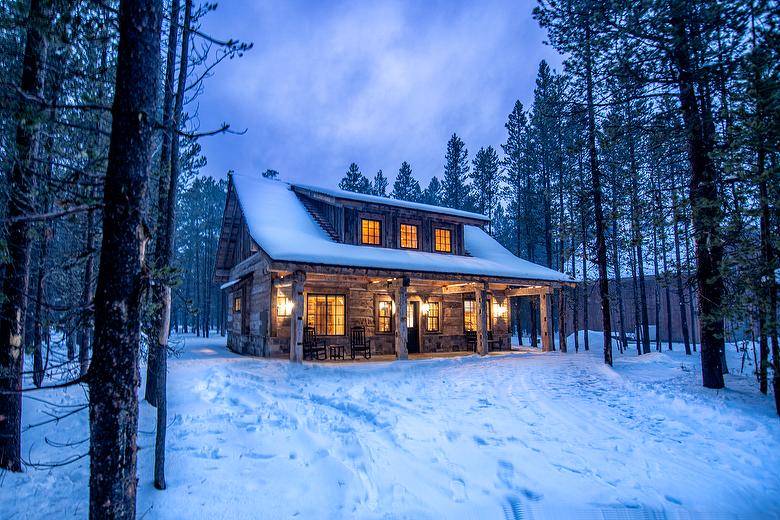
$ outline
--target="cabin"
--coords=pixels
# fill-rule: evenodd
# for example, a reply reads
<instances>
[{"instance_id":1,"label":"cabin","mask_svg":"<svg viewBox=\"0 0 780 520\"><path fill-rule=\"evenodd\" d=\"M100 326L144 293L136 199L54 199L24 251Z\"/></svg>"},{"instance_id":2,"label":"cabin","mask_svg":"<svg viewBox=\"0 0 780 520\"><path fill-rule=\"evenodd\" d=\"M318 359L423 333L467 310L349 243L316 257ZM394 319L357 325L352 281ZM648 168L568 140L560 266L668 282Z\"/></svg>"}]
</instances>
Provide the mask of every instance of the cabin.
<instances>
[{"instance_id":1,"label":"cabin","mask_svg":"<svg viewBox=\"0 0 780 520\"><path fill-rule=\"evenodd\" d=\"M483 355L493 350L510 349L509 298L516 296L539 297L543 350L551 350L551 293L573 282L567 275L513 256L483 229L490 220L482 214L302 184L295 184L232 173L229 183L213 279L228 296L227 346L239 354L268 357L288 356L294 362L309 358L343 357L358 342L366 345L362 355L390 355L406 360L409 355L470 350Z\"/></svg>"}]
</instances>

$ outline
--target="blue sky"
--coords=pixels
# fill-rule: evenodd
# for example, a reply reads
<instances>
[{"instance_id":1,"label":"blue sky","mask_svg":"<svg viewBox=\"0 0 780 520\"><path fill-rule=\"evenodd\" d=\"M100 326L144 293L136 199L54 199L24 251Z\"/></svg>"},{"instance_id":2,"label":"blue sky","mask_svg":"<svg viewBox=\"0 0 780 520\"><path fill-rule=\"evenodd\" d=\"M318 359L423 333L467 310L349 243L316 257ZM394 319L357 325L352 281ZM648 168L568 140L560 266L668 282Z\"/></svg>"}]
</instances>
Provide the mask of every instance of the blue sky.
<instances>
[{"instance_id":1,"label":"blue sky","mask_svg":"<svg viewBox=\"0 0 780 520\"><path fill-rule=\"evenodd\" d=\"M254 48L241 59L224 62L208 81L197 108L201 131L210 129L225 121L247 133L204 138L201 142L209 163L202 173L223 178L228 170L250 174L270 168L280 171L282 179L335 186L353 160L369 178L381 168L392 183L402 161L408 161L424 187L433 175L442 176L446 141L456 131L467 144L470 159L481 146L492 145L497 148L505 139L504 123L517 98L527 106L531 103L538 62L544 58L555 68L560 68L560 59L552 48L543 44L546 35L532 18L532 0L438 1L274 1L224 2L204 20L203 29L214 36L254 42Z\"/></svg>"}]
</instances>

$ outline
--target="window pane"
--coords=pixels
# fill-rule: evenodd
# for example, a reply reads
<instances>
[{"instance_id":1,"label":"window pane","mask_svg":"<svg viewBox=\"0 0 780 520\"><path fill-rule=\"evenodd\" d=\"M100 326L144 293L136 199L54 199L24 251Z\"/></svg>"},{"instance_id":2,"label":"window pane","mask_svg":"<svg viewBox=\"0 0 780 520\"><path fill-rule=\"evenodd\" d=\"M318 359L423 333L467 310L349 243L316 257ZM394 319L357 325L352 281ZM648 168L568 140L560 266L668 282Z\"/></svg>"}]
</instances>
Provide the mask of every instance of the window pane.
<instances>
[{"instance_id":1,"label":"window pane","mask_svg":"<svg viewBox=\"0 0 780 520\"><path fill-rule=\"evenodd\" d=\"M451 230L437 228L435 231L435 250L441 252L451 252Z\"/></svg>"},{"instance_id":2,"label":"window pane","mask_svg":"<svg viewBox=\"0 0 780 520\"><path fill-rule=\"evenodd\" d=\"M363 244L374 245L380 245L381 233L381 222L377 220L367 219L362 219L361 226L361 240Z\"/></svg>"},{"instance_id":3,"label":"window pane","mask_svg":"<svg viewBox=\"0 0 780 520\"><path fill-rule=\"evenodd\" d=\"M466 331L476 331L477 326L476 319L476 300L464 300L464 327Z\"/></svg>"},{"instance_id":4,"label":"window pane","mask_svg":"<svg viewBox=\"0 0 780 520\"><path fill-rule=\"evenodd\" d=\"M391 327L392 311L392 303L389 301L380 301L378 304L378 312L377 310L378 318L377 331L381 333L388 333L392 331Z\"/></svg>"},{"instance_id":5,"label":"window pane","mask_svg":"<svg viewBox=\"0 0 780 520\"><path fill-rule=\"evenodd\" d=\"M417 230L417 226L413 225L405 224L401 224L400 229L400 246L404 248L418 249Z\"/></svg>"},{"instance_id":6,"label":"window pane","mask_svg":"<svg viewBox=\"0 0 780 520\"><path fill-rule=\"evenodd\" d=\"M437 302L429 302L428 307L427 330L431 332L438 332L440 325L440 304Z\"/></svg>"}]
</instances>

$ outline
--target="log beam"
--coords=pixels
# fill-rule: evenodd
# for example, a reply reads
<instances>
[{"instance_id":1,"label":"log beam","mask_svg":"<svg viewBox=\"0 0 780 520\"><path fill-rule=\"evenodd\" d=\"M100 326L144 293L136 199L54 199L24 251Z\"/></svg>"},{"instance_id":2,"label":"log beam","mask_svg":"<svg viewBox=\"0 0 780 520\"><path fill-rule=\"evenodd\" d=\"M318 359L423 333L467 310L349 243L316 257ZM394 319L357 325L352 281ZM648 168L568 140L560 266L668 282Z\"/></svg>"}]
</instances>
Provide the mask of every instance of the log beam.
<instances>
[{"instance_id":1,"label":"log beam","mask_svg":"<svg viewBox=\"0 0 780 520\"><path fill-rule=\"evenodd\" d=\"M487 303L488 299L487 294L487 283L475 291L476 303L476 311L477 325L476 329L477 335L477 352L483 356L488 354L488 314Z\"/></svg>"},{"instance_id":2,"label":"log beam","mask_svg":"<svg viewBox=\"0 0 780 520\"><path fill-rule=\"evenodd\" d=\"M540 321L541 327L542 349L543 352L549 352L555 350L552 340L551 328L552 324L551 303L551 297L549 293L545 293L540 296Z\"/></svg>"},{"instance_id":3,"label":"log beam","mask_svg":"<svg viewBox=\"0 0 780 520\"><path fill-rule=\"evenodd\" d=\"M509 289L506 290L506 294L508 297L531 296L539 296L543 294L548 294L552 292L552 287L548 286L543 286L541 287L525 287Z\"/></svg>"},{"instance_id":4,"label":"log beam","mask_svg":"<svg viewBox=\"0 0 780 520\"><path fill-rule=\"evenodd\" d=\"M408 305L407 289L409 285L409 278L404 278L402 283L397 286L395 291L394 298L396 307L395 318L395 337L394 335L396 356L400 360L404 360L408 359L408 349L407 344L408 340L407 319Z\"/></svg>"},{"instance_id":5,"label":"log beam","mask_svg":"<svg viewBox=\"0 0 780 520\"><path fill-rule=\"evenodd\" d=\"M444 286L441 289L443 295L452 294L458 294L471 293L482 288L482 284L473 283L473 282L471 283L463 283Z\"/></svg>"},{"instance_id":6,"label":"log beam","mask_svg":"<svg viewBox=\"0 0 780 520\"><path fill-rule=\"evenodd\" d=\"M306 273L302 271L297 271L293 274L292 287L293 308L292 310L290 332L290 361L300 363L303 361L303 319L304 297L304 286L306 278Z\"/></svg>"}]
</instances>

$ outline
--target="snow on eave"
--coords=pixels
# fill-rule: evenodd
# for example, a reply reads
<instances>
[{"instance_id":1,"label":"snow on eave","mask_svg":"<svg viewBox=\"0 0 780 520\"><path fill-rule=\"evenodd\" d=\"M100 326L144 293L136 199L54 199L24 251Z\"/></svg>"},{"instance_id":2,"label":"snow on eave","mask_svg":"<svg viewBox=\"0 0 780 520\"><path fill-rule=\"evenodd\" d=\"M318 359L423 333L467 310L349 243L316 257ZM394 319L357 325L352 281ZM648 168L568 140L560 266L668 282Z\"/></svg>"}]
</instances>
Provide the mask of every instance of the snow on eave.
<instances>
[{"instance_id":1,"label":"snow on eave","mask_svg":"<svg viewBox=\"0 0 780 520\"><path fill-rule=\"evenodd\" d=\"M438 214L453 216L479 221L487 223L491 220L486 215L451 208L401 200L378 196L365 194L330 188L324 188L306 184L292 183L293 189L297 189L306 190L339 199L364 202L411 209Z\"/></svg>"},{"instance_id":2,"label":"snow on eave","mask_svg":"<svg viewBox=\"0 0 780 520\"><path fill-rule=\"evenodd\" d=\"M472 256L465 256L346 244L334 242L311 216L287 183L233 174L232 182L251 237L265 254L273 261L330 266L363 268L393 271L409 271L505 278L527 281L540 281L566 283L573 280L567 275L516 257L478 226L464 225L465 247Z\"/></svg>"}]
</instances>

